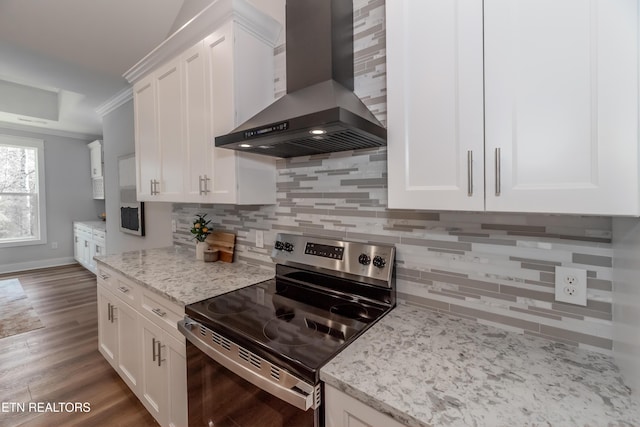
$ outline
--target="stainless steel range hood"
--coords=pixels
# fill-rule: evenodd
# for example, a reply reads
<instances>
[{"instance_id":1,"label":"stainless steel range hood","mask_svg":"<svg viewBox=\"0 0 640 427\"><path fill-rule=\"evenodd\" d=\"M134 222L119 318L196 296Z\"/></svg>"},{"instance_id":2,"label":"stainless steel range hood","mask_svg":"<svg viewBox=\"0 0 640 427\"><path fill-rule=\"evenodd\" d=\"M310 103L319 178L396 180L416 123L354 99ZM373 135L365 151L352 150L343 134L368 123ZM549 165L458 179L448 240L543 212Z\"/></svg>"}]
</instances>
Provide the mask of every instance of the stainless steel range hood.
<instances>
[{"instance_id":1,"label":"stainless steel range hood","mask_svg":"<svg viewBox=\"0 0 640 427\"><path fill-rule=\"evenodd\" d=\"M369 110L353 92L354 71L353 62L353 5L351 0L286 0L286 50L287 94L228 134L214 138L216 146L283 158L381 146L386 145L386 130Z\"/></svg>"}]
</instances>

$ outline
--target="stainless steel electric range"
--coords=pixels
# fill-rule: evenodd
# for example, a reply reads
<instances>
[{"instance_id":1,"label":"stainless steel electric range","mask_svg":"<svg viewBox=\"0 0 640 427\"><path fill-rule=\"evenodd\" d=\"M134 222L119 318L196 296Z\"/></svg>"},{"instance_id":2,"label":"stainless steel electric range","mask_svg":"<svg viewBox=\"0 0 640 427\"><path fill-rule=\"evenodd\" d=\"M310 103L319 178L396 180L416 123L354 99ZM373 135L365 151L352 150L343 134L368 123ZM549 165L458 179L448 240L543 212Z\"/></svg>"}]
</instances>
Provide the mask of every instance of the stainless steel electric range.
<instances>
[{"instance_id":1,"label":"stainless steel electric range","mask_svg":"<svg viewBox=\"0 0 640 427\"><path fill-rule=\"evenodd\" d=\"M178 324L187 339L187 363L189 426L236 426L249 427L324 426L322 391L319 373L321 367L394 307L396 294L394 275L395 247L388 245L368 244L314 237L279 234L271 257L276 263L276 278L186 306L186 318Z\"/></svg>"}]
</instances>

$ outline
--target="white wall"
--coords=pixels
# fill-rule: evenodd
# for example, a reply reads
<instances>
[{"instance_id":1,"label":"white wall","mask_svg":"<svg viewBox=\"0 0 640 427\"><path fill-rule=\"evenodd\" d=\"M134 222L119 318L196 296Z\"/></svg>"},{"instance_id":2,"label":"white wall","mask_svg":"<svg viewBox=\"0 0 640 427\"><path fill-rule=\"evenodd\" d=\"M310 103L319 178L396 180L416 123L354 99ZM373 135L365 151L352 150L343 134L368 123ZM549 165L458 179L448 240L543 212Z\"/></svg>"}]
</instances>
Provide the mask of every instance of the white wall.
<instances>
[{"instance_id":1,"label":"white wall","mask_svg":"<svg viewBox=\"0 0 640 427\"><path fill-rule=\"evenodd\" d=\"M90 141L12 129L0 128L0 132L5 134L35 138L44 140L45 173L47 228L47 244L0 248L0 272L8 272L64 264L73 262L73 220L87 220L96 221L99 215L104 209L104 202L92 199L92 185L90 175L90 155L87 145ZM52 248L53 242L57 243L57 249Z\"/></svg>"},{"instance_id":2,"label":"white wall","mask_svg":"<svg viewBox=\"0 0 640 427\"><path fill-rule=\"evenodd\" d=\"M105 191L107 222L107 252L111 254L130 250L145 249L172 245L171 219L172 203L145 203L145 227L146 235L142 237L120 232L119 227L119 196L118 173L118 157L130 154L135 152L134 139L134 124L133 101L131 100L107 114L103 118L103 131L105 178Z\"/></svg>"},{"instance_id":3,"label":"white wall","mask_svg":"<svg viewBox=\"0 0 640 427\"><path fill-rule=\"evenodd\" d=\"M613 223L613 310L614 332L614 356L622 371L626 384L630 386L636 394L640 391L640 219L634 218L614 218Z\"/></svg>"}]
</instances>

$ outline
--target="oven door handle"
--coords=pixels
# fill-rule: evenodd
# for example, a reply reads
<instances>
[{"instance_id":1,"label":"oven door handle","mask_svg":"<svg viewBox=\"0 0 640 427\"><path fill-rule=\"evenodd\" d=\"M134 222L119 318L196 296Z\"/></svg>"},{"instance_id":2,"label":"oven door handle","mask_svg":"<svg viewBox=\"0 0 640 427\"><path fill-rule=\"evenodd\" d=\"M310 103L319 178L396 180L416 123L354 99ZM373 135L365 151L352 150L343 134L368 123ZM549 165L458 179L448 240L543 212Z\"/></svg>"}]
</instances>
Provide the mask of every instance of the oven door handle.
<instances>
[{"instance_id":1,"label":"oven door handle","mask_svg":"<svg viewBox=\"0 0 640 427\"><path fill-rule=\"evenodd\" d=\"M316 399L316 394L320 392L319 387L314 387L302 380L295 377L287 372L282 371L281 374L285 375L294 381L294 385L304 385L314 391L310 393L304 393L297 387L289 388L275 382L246 366L244 366L232 358L234 351L240 348L232 342L229 356L222 353L203 340L204 337L191 331L194 329L199 333L200 324L190 319L183 319L178 322L178 329L186 338L190 342L209 357L235 374L246 380L261 389L286 402L304 411L318 406L319 399ZM289 383L292 381L285 381Z\"/></svg>"}]
</instances>

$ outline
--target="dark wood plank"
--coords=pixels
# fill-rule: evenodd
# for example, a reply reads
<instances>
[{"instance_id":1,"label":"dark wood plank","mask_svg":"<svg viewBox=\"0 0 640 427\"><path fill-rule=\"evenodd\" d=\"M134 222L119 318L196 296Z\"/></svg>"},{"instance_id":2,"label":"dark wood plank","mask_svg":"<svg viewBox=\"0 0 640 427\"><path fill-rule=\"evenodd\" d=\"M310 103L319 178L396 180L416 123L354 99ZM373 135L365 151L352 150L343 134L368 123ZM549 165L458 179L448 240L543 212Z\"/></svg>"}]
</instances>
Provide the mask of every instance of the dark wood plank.
<instances>
[{"instance_id":1,"label":"dark wood plank","mask_svg":"<svg viewBox=\"0 0 640 427\"><path fill-rule=\"evenodd\" d=\"M0 339L0 402L10 402L23 403L28 407L29 402L88 402L91 408L89 412L0 412L0 427L93 426L135 427L158 426L156 422L98 351L96 280L94 275L79 265L73 265L13 273L0 274L0 279L18 278L33 307L44 324L44 328Z\"/></svg>"}]
</instances>

